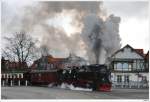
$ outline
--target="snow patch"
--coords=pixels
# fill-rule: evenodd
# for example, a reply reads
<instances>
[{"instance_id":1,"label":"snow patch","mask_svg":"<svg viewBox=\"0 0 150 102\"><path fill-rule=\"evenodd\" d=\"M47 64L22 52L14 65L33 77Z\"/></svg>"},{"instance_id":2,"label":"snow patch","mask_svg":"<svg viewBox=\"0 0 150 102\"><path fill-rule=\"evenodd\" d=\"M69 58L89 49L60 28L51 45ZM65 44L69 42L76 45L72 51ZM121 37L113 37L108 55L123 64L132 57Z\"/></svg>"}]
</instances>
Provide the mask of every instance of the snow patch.
<instances>
[{"instance_id":1,"label":"snow patch","mask_svg":"<svg viewBox=\"0 0 150 102\"><path fill-rule=\"evenodd\" d=\"M47 86L49 87L53 87L54 85L54 83L51 83Z\"/></svg>"},{"instance_id":2,"label":"snow patch","mask_svg":"<svg viewBox=\"0 0 150 102\"><path fill-rule=\"evenodd\" d=\"M60 87L61 88L66 89L68 85L66 83L62 83Z\"/></svg>"},{"instance_id":3,"label":"snow patch","mask_svg":"<svg viewBox=\"0 0 150 102\"><path fill-rule=\"evenodd\" d=\"M60 87L60 88L73 90L84 91L92 91L92 89L87 88L75 87L71 84L70 85L66 83L62 83Z\"/></svg>"}]
</instances>

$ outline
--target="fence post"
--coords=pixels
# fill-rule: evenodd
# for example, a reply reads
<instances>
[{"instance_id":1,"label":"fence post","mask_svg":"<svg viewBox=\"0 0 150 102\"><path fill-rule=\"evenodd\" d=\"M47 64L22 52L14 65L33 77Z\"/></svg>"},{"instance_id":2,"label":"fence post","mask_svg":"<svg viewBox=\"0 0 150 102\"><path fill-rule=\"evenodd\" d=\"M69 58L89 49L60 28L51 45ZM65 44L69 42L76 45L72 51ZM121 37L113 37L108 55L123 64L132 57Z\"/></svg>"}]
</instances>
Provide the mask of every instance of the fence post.
<instances>
[{"instance_id":1,"label":"fence post","mask_svg":"<svg viewBox=\"0 0 150 102\"><path fill-rule=\"evenodd\" d=\"M114 88L116 88L115 84L116 86L116 83L114 82L112 83Z\"/></svg>"},{"instance_id":2,"label":"fence post","mask_svg":"<svg viewBox=\"0 0 150 102\"><path fill-rule=\"evenodd\" d=\"M129 88L131 88L131 82L129 82Z\"/></svg>"},{"instance_id":3,"label":"fence post","mask_svg":"<svg viewBox=\"0 0 150 102\"><path fill-rule=\"evenodd\" d=\"M5 80L3 80L2 83L3 86L5 86Z\"/></svg>"},{"instance_id":4,"label":"fence post","mask_svg":"<svg viewBox=\"0 0 150 102\"><path fill-rule=\"evenodd\" d=\"M12 79L10 85L11 87L12 85Z\"/></svg>"},{"instance_id":5,"label":"fence post","mask_svg":"<svg viewBox=\"0 0 150 102\"><path fill-rule=\"evenodd\" d=\"M25 84L26 87L28 83L28 82L26 79Z\"/></svg>"},{"instance_id":6,"label":"fence post","mask_svg":"<svg viewBox=\"0 0 150 102\"><path fill-rule=\"evenodd\" d=\"M20 86L20 80L18 80L18 86Z\"/></svg>"}]
</instances>

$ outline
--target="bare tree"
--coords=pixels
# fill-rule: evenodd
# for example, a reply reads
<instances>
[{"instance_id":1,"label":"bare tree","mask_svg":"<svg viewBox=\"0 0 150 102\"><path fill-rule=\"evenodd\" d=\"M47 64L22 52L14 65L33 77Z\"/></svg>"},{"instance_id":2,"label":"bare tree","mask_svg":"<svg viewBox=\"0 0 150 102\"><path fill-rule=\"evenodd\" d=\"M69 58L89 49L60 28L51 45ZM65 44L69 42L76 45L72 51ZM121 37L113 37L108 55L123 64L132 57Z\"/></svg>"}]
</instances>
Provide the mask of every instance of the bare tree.
<instances>
[{"instance_id":1,"label":"bare tree","mask_svg":"<svg viewBox=\"0 0 150 102\"><path fill-rule=\"evenodd\" d=\"M25 63L32 60L35 56L35 52L33 51L37 48L35 46L36 40L34 39L29 35L28 35L24 32L19 32L21 33L16 33L11 37L5 37L6 42L7 40L7 45L3 51L3 53L5 56L6 57L11 60L14 60L19 62L19 67L21 68L25 67L23 65L23 63Z\"/></svg>"}]
</instances>

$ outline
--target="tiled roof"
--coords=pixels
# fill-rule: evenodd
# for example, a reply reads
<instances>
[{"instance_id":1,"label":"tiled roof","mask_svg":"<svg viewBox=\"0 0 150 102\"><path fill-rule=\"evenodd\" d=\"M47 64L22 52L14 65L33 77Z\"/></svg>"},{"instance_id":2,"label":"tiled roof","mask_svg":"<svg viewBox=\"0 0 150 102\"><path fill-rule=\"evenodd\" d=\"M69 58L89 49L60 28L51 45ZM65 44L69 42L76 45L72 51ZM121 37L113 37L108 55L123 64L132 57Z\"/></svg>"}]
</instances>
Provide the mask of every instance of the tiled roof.
<instances>
[{"instance_id":1,"label":"tiled roof","mask_svg":"<svg viewBox=\"0 0 150 102\"><path fill-rule=\"evenodd\" d=\"M135 49L136 52L143 56L144 56L144 52L143 49Z\"/></svg>"},{"instance_id":2,"label":"tiled roof","mask_svg":"<svg viewBox=\"0 0 150 102\"><path fill-rule=\"evenodd\" d=\"M49 63L52 63L55 62L53 63L58 62L64 60L66 58L55 58L51 56L46 56L48 60Z\"/></svg>"},{"instance_id":3,"label":"tiled roof","mask_svg":"<svg viewBox=\"0 0 150 102\"><path fill-rule=\"evenodd\" d=\"M143 49L135 49L128 44L122 48L119 50L118 50L113 54L112 54L111 58L113 56L120 51L127 47L131 48L131 49L137 53L144 58L145 58L145 55Z\"/></svg>"}]
</instances>

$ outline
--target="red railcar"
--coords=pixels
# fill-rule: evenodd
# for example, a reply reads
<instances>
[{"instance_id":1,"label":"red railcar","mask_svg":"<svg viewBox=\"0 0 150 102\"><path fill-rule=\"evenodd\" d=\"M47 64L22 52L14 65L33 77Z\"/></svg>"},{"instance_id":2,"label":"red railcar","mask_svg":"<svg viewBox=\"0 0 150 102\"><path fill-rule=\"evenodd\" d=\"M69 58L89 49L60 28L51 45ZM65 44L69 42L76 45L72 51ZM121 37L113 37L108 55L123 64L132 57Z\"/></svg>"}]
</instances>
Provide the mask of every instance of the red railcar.
<instances>
[{"instance_id":1,"label":"red railcar","mask_svg":"<svg viewBox=\"0 0 150 102\"><path fill-rule=\"evenodd\" d=\"M58 79L57 70L45 71L47 70L33 70L35 71L31 71L30 74L30 81L31 85L47 85L51 83L57 83Z\"/></svg>"}]
</instances>

